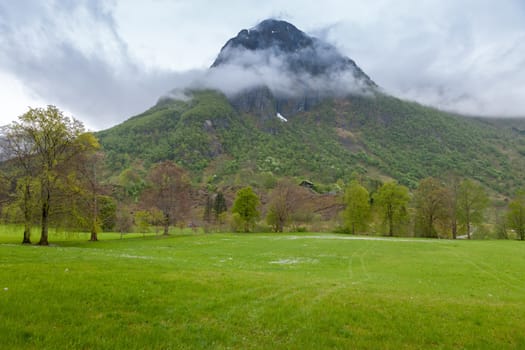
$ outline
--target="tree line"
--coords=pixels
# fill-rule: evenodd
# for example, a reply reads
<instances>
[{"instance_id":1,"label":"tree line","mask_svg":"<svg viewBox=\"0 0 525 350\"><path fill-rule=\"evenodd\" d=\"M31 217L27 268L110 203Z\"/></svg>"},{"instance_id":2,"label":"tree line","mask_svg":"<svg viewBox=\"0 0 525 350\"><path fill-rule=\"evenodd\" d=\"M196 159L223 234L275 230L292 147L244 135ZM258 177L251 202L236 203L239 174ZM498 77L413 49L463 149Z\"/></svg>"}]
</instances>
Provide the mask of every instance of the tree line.
<instances>
[{"instance_id":1,"label":"tree line","mask_svg":"<svg viewBox=\"0 0 525 350\"><path fill-rule=\"evenodd\" d=\"M267 190L245 187L225 194L224 189L196 186L188 172L174 162L166 161L154 164L148 168L139 163L117 175L108 173L104 154L95 136L85 130L81 122L66 116L53 105L46 108L32 108L15 122L3 127L0 142L2 157L0 192L3 218L8 221L23 223L23 243L31 243L32 228L37 225L40 230L39 244L47 246L49 227L90 231L90 240L96 241L100 231L117 231L123 233L133 230L147 233L153 226L167 236L174 225L214 227L244 232L270 229L275 232L307 230L309 224L318 219L319 204L313 204L321 197L310 188L302 187L293 179L286 178L270 183ZM446 180L430 177L422 179L414 191L394 181L384 183L355 178L346 185L339 183L340 191L327 196L330 200L324 206L340 213L332 220L330 229L353 234L412 235L425 237L468 238L486 221L490 200L483 186L473 180L450 176ZM525 240L525 191L519 191L508 204L505 214L498 217L495 227L504 239L511 230L520 239Z\"/></svg>"}]
</instances>

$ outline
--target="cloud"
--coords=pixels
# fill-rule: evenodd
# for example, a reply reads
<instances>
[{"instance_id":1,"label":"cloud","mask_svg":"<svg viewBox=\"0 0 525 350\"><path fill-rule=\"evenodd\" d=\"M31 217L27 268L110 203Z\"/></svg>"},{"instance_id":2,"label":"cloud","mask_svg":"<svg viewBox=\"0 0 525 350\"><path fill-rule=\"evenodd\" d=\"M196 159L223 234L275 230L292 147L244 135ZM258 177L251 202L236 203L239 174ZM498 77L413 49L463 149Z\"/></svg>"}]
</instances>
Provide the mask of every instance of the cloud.
<instances>
[{"instance_id":1,"label":"cloud","mask_svg":"<svg viewBox=\"0 0 525 350\"><path fill-rule=\"evenodd\" d=\"M394 95L450 110L477 115L525 115L525 74L523 53L525 49L525 8L521 0L509 0L495 4L490 0L441 1L379 0L371 2L334 0L306 4L300 0L262 2L233 0L227 5L206 0L141 2L124 0L19 0L0 2L0 78L5 85L16 76L17 86L35 101L44 101L71 112L89 126L99 129L113 125L148 108L162 95L174 88L198 84L212 88L220 87L227 95L258 83L267 83L276 91L290 92L298 87L297 78L282 73L278 59L254 69L242 69L233 66L207 71L223 43L241 29L253 25L266 18L281 15L301 29L335 44L344 54L353 59L380 86ZM340 91L355 86L352 75L333 80L316 81L315 77L308 76L299 78L311 85ZM189 67L200 68L183 72L174 71ZM328 83L342 86L321 86Z\"/></svg>"},{"instance_id":2,"label":"cloud","mask_svg":"<svg viewBox=\"0 0 525 350\"><path fill-rule=\"evenodd\" d=\"M356 71L350 61L341 56L334 47L316 41L313 47L307 47L293 53L285 52L273 47L267 49L249 50L242 47L226 47L219 57L221 63L208 70L194 71L177 76L175 89L171 92L171 97L185 97L180 92L189 89L212 89L221 91L230 98L250 89L263 86L269 88L274 95L279 98L311 96L319 97L326 96L344 96L350 94L363 94L370 90L370 83Z\"/></svg>"},{"instance_id":3,"label":"cloud","mask_svg":"<svg viewBox=\"0 0 525 350\"><path fill-rule=\"evenodd\" d=\"M176 74L170 71L156 70L149 70L134 61L128 51L125 41L118 35L113 17L107 3L102 1L86 0L82 1L38 2L29 1L9 2L0 8L0 68L14 75L37 96L45 97L46 102L77 113L76 117L85 121L88 126L107 127L133 114L143 111L145 107L153 104L160 95L171 88Z\"/></svg>"},{"instance_id":4,"label":"cloud","mask_svg":"<svg viewBox=\"0 0 525 350\"><path fill-rule=\"evenodd\" d=\"M468 0L460 2L428 1L415 4L411 1L401 0L392 5L385 2L384 7L365 20L357 21L344 20L316 29L316 33L326 39L337 44L344 53L354 58L374 80L388 92L400 97L413 100L447 110L473 115L498 116L525 116L525 88L522 83L525 79L525 71L521 69L524 62L523 56L525 33L525 10L521 1L506 1L495 7L493 2Z\"/></svg>"}]
</instances>

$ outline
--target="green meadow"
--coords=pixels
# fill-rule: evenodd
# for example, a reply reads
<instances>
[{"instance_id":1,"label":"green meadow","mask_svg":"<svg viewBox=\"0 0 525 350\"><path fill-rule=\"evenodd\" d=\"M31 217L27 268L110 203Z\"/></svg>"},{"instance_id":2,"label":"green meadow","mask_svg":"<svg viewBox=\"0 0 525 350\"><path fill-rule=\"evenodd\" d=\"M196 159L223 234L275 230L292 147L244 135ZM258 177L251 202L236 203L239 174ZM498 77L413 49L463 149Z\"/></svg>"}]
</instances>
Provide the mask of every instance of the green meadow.
<instances>
[{"instance_id":1,"label":"green meadow","mask_svg":"<svg viewBox=\"0 0 525 350\"><path fill-rule=\"evenodd\" d=\"M329 234L229 234L176 233L167 238L151 236L101 234L99 242L87 242L87 234L50 234L51 247L20 246L21 233L4 227L0 235L0 349L407 349L510 349L525 348L525 247L521 241L461 241L414 239L385 239Z\"/></svg>"}]
</instances>

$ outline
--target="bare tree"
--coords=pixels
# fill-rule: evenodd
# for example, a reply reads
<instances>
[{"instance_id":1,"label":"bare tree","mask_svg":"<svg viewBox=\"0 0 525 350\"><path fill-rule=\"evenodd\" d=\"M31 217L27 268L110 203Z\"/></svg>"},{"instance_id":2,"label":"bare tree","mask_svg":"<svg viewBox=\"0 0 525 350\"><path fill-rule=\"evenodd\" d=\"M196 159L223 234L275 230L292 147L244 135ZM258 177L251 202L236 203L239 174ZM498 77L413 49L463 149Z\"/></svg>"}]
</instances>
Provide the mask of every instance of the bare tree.
<instances>
[{"instance_id":1,"label":"bare tree","mask_svg":"<svg viewBox=\"0 0 525 350\"><path fill-rule=\"evenodd\" d=\"M149 185L143 196L145 204L149 206L158 208L163 214L164 218L163 223L164 231L164 235L168 235L170 225L173 225L176 221L184 219L190 208L190 192L191 188L189 178L183 169L171 161L165 161L154 166L150 171L148 175Z\"/></svg>"},{"instance_id":2,"label":"bare tree","mask_svg":"<svg viewBox=\"0 0 525 350\"><path fill-rule=\"evenodd\" d=\"M416 217L417 223L422 235L428 237L438 237L438 233L435 226L439 221L444 222L448 220L449 212L447 206L450 194L445 186L437 179L430 177L421 180L415 194Z\"/></svg>"},{"instance_id":3,"label":"bare tree","mask_svg":"<svg viewBox=\"0 0 525 350\"><path fill-rule=\"evenodd\" d=\"M273 226L275 232L283 232L285 226L289 223L293 216L297 211L300 205L300 200L299 200L301 188L290 180L285 179L278 182L276 186L270 194L269 203L269 207L267 215L267 222Z\"/></svg>"}]
</instances>

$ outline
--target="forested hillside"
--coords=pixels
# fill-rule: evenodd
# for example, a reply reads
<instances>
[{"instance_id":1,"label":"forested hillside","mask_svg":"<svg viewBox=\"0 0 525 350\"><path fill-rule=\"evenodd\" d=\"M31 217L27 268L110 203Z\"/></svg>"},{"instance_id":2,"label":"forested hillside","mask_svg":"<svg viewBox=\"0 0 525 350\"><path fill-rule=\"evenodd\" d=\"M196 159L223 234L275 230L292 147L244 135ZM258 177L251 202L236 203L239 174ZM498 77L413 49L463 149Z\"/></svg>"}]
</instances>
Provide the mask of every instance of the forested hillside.
<instances>
[{"instance_id":1,"label":"forested hillside","mask_svg":"<svg viewBox=\"0 0 525 350\"><path fill-rule=\"evenodd\" d=\"M97 133L115 175L143 160L145 167L166 159L173 160L192 172L196 182L232 182L236 175L292 176L326 184L348 179L353 172L366 176L393 178L413 188L420 179L430 176L444 176L452 174L475 179L497 192L507 194L524 184L524 176L521 169L525 168L523 153L525 149L525 137L509 129L500 128L476 119L454 115L380 94L327 99L311 110L289 117L287 123L277 118L267 119L237 112L222 94L212 91L193 91L191 100L186 101L163 99L153 108L115 127ZM253 180L245 177L245 183Z\"/></svg>"}]
</instances>

